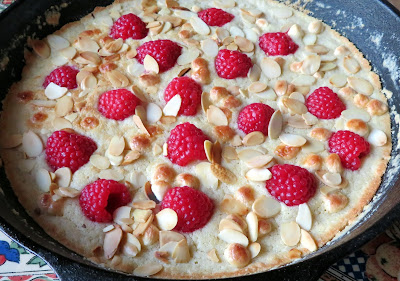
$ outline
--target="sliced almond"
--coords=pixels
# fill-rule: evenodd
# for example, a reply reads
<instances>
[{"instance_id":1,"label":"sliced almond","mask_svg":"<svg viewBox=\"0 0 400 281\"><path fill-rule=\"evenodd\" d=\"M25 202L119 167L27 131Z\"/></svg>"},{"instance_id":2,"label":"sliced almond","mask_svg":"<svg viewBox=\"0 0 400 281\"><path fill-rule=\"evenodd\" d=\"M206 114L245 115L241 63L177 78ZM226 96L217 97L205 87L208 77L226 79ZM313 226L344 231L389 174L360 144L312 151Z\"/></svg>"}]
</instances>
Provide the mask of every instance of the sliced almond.
<instances>
[{"instance_id":1,"label":"sliced almond","mask_svg":"<svg viewBox=\"0 0 400 281\"><path fill-rule=\"evenodd\" d=\"M214 188L214 189L218 187L218 178L214 176L214 175L211 171L211 164L207 162L202 162L195 166L195 168L196 174L200 180L203 186L207 187L208 188Z\"/></svg>"},{"instance_id":2,"label":"sliced almond","mask_svg":"<svg viewBox=\"0 0 400 281\"><path fill-rule=\"evenodd\" d=\"M221 231L225 229L230 229L238 231L243 233L243 230L239 224L234 221L230 219L222 219L219 224L219 231Z\"/></svg>"},{"instance_id":3,"label":"sliced almond","mask_svg":"<svg viewBox=\"0 0 400 281\"><path fill-rule=\"evenodd\" d=\"M246 178L247 179L251 181L256 181L256 182L269 180L272 176L271 172L266 168L253 168L248 171L245 176Z\"/></svg>"},{"instance_id":4,"label":"sliced almond","mask_svg":"<svg viewBox=\"0 0 400 281\"><path fill-rule=\"evenodd\" d=\"M45 94L47 98L52 99L57 99L63 96L67 93L68 89L64 87L61 87L56 84L52 82L46 87L45 92Z\"/></svg>"},{"instance_id":5,"label":"sliced almond","mask_svg":"<svg viewBox=\"0 0 400 281\"><path fill-rule=\"evenodd\" d=\"M141 119L138 115L134 115L133 118L133 120L136 125L142 132L143 133L149 136L150 136L150 133L148 132Z\"/></svg>"},{"instance_id":6,"label":"sliced almond","mask_svg":"<svg viewBox=\"0 0 400 281\"><path fill-rule=\"evenodd\" d=\"M42 141L38 135L31 131L27 131L29 132L24 133L22 139L22 146L24 151L28 157L36 157L40 155L44 149Z\"/></svg>"},{"instance_id":7,"label":"sliced almond","mask_svg":"<svg viewBox=\"0 0 400 281\"><path fill-rule=\"evenodd\" d=\"M305 129L306 129L310 128L310 126L306 124L305 120L302 117L298 115L292 115L294 116L289 116L287 120L289 126L296 128Z\"/></svg>"},{"instance_id":8,"label":"sliced almond","mask_svg":"<svg viewBox=\"0 0 400 281\"><path fill-rule=\"evenodd\" d=\"M72 128L72 123L67 120L63 118L57 117L53 120L52 124L55 130L59 130L63 129Z\"/></svg>"},{"instance_id":9,"label":"sliced almond","mask_svg":"<svg viewBox=\"0 0 400 281\"><path fill-rule=\"evenodd\" d=\"M238 154L239 159L242 161L246 162L258 156L264 155L263 154L263 153L257 150L251 149L243 149L245 150L241 150Z\"/></svg>"},{"instance_id":10,"label":"sliced almond","mask_svg":"<svg viewBox=\"0 0 400 281\"><path fill-rule=\"evenodd\" d=\"M217 253L215 249L210 250L207 254L208 258L212 261L218 263L220 262L220 260L217 255Z\"/></svg>"},{"instance_id":11,"label":"sliced almond","mask_svg":"<svg viewBox=\"0 0 400 281\"><path fill-rule=\"evenodd\" d=\"M57 35L52 34L47 36L47 41L52 49L56 50L60 50L65 48L69 46L70 45L69 41L62 37Z\"/></svg>"},{"instance_id":12,"label":"sliced almond","mask_svg":"<svg viewBox=\"0 0 400 281\"><path fill-rule=\"evenodd\" d=\"M256 199L252 206L252 210L260 217L264 218L268 218L276 216L280 211L281 207L280 203L273 199L274 198L267 197L264 195Z\"/></svg>"},{"instance_id":13,"label":"sliced almond","mask_svg":"<svg viewBox=\"0 0 400 281\"><path fill-rule=\"evenodd\" d=\"M308 203L304 203L299 205L297 214L296 221L300 226L302 228L308 231L311 229L312 223L312 217L311 212L307 204Z\"/></svg>"},{"instance_id":14,"label":"sliced almond","mask_svg":"<svg viewBox=\"0 0 400 281\"><path fill-rule=\"evenodd\" d=\"M49 47L44 41L38 40L32 40L32 42L31 44L34 51L39 57L44 58L44 59L49 57L51 52Z\"/></svg>"},{"instance_id":15,"label":"sliced almond","mask_svg":"<svg viewBox=\"0 0 400 281\"><path fill-rule=\"evenodd\" d=\"M270 139L277 139L281 133L283 124L283 119L282 114L280 110L276 110L271 117L270 122L268 128L268 135Z\"/></svg>"},{"instance_id":16,"label":"sliced almond","mask_svg":"<svg viewBox=\"0 0 400 281\"><path fill-rule=\"evenodd\" d=\"M128 64L127 68L127 72L132 75L135 76L140 76L145 70L143 65L139 63L130 63L132 64Z\"/></svg>"},{"instance_id":17,"label":"sliced almond","mask_svg":"<svg viewBox=\"0 0 400 281\"><path fill-rule=\"evenodd\" d=\"M132 218L131 217L132 208L128 206L122 206L118 208L113 212L113 221L120 224L122 219Z\"/></svg>"},{"instance_id":18,"label":"sliced almond","mask_svg":"<svg viewBox=\"0 0 400 281\"><path fill-rule=\"evenodd\" d=\"M51 183L52 183L52 179L51 179L49 171L46 171L48 170L40 168L36 173L35 180L36 178L36 183L40 189L44 192L49 192Z\"/></svg>"},{"instance_id":19,"label":"sliced almond","mask_svg":"<svg viewBox=\"0 0 400 281\"><path fill-rule=\"evenodd\" d=\"M301 102L295 99L289 98L284 98L286 99L282 99L282 101L285 107L287 107L290 113L295 114L299 114L299 115L307 113L307 107Z\"/></svg>"},{"instance_id":20,"label":"sliced almond","mask_svg":"<svg viewBox=\"0 0 400 281\"><path fill-rule=\"evenodd\" d=\"M170 242L178 242L186 238L182 234L172 231L160 231L159 235L160 239L160 247L162 247L165 245Z\"/></svg>"},{"instance_id":21,"label":"sliced almond","mask_svg":"<svg viewBox=\"0 0 400 281\"><path fill-rule=\"evenodd\" d=\"M178 65L186 65L190 63L196 59L198 56L199 58L200 53L198 49L190 49L185 51L179 56L177 61Z\"/></svg>"},{"instance_id":22,"label":"sliced almond","mask_svg":"<svg viewBox=\"0 0 400 281\"><path fill-rule=\"evenodd\" d=\"M120 88L127 87L129 84L130 83L128 78L123 74L117 70L114 69L114 70L106 72L106 75L109 80L113 86L113 87L118 88Z\"/></svg>"},{"instance_id":23,"label":"sliced almond","mask_svg":"<svg viewBox=\"0 0 400 281\"><path fill-rule=\"evenodd\" d=\"M235 148L234 148L230 146L224 146L222 152L222 157L226 160L237 160L238 158L237 152L236 152Z\"/></svg>"},{"instance_id":24,"label":"sliced almond","mask_svg":"<svg viewBox=\"0 0 400 281\"><path fill-rule=\"evenodd\" d=\"M236 243L246 247L248 246L249 242L248 238L242 233L238 231L230 229L224 229L218 234L218 238L228 243Z\"/></svg>"},{"instance_id":25,"label":"sliced almond","mask_svg":"<svg viewBox=\"0 0 400 281\"><path fill-rule=\"evenodd\" d=\"M330 79L329 80L330 84L335 87L340 88L345 86L347 82L347 76L346 76L343 74L340 73L332 75Z\"/></svg>"},{"instance_id":26,"label":"sliced almond","mask_svg":"<svg viewBox=\"0 0 400 281\"><path fill-rule=\"evenodd\" d=\"M282 240L285 245L289 246L293 246L297 245L300 240L300 229L299 225L296 222L292 221L290 222L281 224L280 227L280 235Z\"/></svg>"},{"instance_id":27,"label":"sliced almond","mask_svg":"<svg viewBox=\"0 0 400 281\"><path fill-rule=\"evenodd\" d=\"M258 81L260 78L261 73L261 69L258 65L254 64L250 71L249 70L248 76L251 81L254 82Z\"/></svg>"},{"instance_id":28,"label":"sliced almond","mask_svg":"<svg viewBox=\"0 0 400 281\"><path fill-rule=\"evenodd\" d=\"M95 155L95 154L90 157L90 163L97 168L101 170L108 169L110 165L110 162L108 158L100 155Z\"/></svg>"},{"instance_id":29,"label":"sliced almond","mask_svg":"<svg viewBox=\"0 0 400 281\"><path fill-rule=\"evenodd\" d=\"M208 39L201 41L201 47L204 54L209 57L213 58L217 56L218 52L218 44L213 40L209 38L210 39Z\"/></svg>"},{"instance_id":30,"label":"sliced almond","mask_svg":"<svg viewBox=\"0 0 400 281\"><path fill-rule=\"evenodd\" d=\"M297 24L293 24L288 31L288 35L293 38L302 38L304 35L304 33L301 27Z\"/></svg>"},{"instance_id":31,"label":"sliced almond","mask_svg":"<svg viewBox=\"0 0 400 281\"><path fill-rule=\"evenodd\" d=\"M143 209L145 210L150 209L154 209L156 207L156 203L154 201L150 200L143 200L145 201L141 201L133 202L132 204L133 208L138 209Z\"/></svg>"},{"instance_id":32,"label":"sliced almond","mask_svg":"<svg viewBox=\"0 0 400 281\"><path fill-rule=\"evenodd\" d=\"M232 184L236 183L237 179L236 175L229 170L216 163L212 163L210 167L211 167L211 170L212 174L222 182L226 183L227 184Z\"/></svg>"},{"instance_id":33,"label":"sliced almond","mask_svg":"<svg viewBox=\"0 0 400 281\"><path fill-rule=\"evenodd\" d=\"M32 100L31 103L32 105L40 107L44 107L51 108L55 107L56 103L56 101L50 100Z\"/></svg>"},{"instance_id":34,"label":"sliced almond","mask_svg":"<svg viewBox=\"0 0 400 281\"><path fill-rule=\"evenodd\" d=\"M325 173L323 176L324 182L328 184L330 186L337 186L341 184L342 182L342 178L340 174L338 173Z\"/></svg>"},{"instance_id":35,"label":"sliced almond","mask_svg":"<svg viewBox=\"0 0 400 281\"><path fill-rule=\"evenodd\" d=\"M58 100L55 107L55 111L56 115L61 117L65 116L72 111L74 103L72 98L69 96L64 96Z\"/></svg>"},{"instance_id":36,"label":"sliced almond","mask_svg":"<svg viewBox=\"0 0 400 281\"><path fill-rule=\"evenodd\" d=\"M163 109L164 115L169 116L177 116L181 106L182 100L181 96L178 94L177 94L169 100Z\"/></svg>"},{"instance_id":37,"label":"sliced almond","mask_svg":"<svg viewBox=\"0 0 400 281\"><path fill-rule=\"evenodd\" d=\"M346 56L343 61L343 66L346 70L347 71L353 74L357 73L361 68L358 62L353 58L349 56Z\"/></svg>"},{"instance_id":38,"label":"sliced almond","mask_svg":"<svg viewBox=\"0 0 400 281\"><path fill-rule=\"evenodd\" d=\"M185 263L189 261L191 257L190 256L189 247L186 239L182 239L182 240L178 242L175 248L172 253L172 257L175 261L177 263Z\"/></svg>"},{"instance_id":39,"label":"sliced almond","mask_svg":"<svg viewBox=\"0 0 400 281\"><path fill-rule=\"evenodd\" d=\"M362 78L356 77L349 77L348 76L347 81L352 89L353 88L356 92L369 96L373 93L374 89L371 83L368 81Z\"/></svg>"},{"instance_id":40,"label":"sliced almond","mask_svg":"<svg viewBox=\"0 0 400 281\"><path fill-rule=\"evenodd\" d=\"M101 170L99 174L98 175L100 179L104 179L111 180L119 181L123 179L124 178L123 174L118 171L110 169L104 169L106 170Z\"/></svg>"},{"instance_id":41,"label":"sliced almond","mask_svg":"<svg viewBox=\"0 0 400 281\"><path fill-rule=\"evenodd\" d=\"M237 45L242 52L246 52L248 53L253 51L254 49L254 43L249 40L241 36L235 36L234 41L236 45Z\"/></svg>"},{"instance_id":42,"label":"sliced almond","mask_svg":"<svg viewBox=\"0 0 400 281\"><path fill-rule=\"evenodd\" d=\"M142 249L141 243L140 242L133 234L129 233L127 233L126 236L126 242L131 244L135 246L138 249L139 253Z\"/></svg>"},{"instance_id":43,"label":"sliced almond","mask_svg":"<svg viewBox=\"0 0 400 281\"><path fill-rule=\"evenodd\" d=\"M97 84L97 79L93 74L89 74L83 79L80 85L83 90L92 89L96 88Z\"/></svg>"},{"instance_id":44,"label":"sliced almond","mask_svg":"<svg viewBox=\"0 0 400 281\"><path fill-rule=\"evenodd\" d=\"M104 255L106 259L110 259L113 257L117 250L119 245L122 238L122 232L121 228L117 227L112 230L105 233L104 239L104 243L103 247Z\"/></svg>"},{"instance_id":45,"label":"sliced almond","mask_svg":"<svg viewBox=\"0 0 400 281\"><path fill-rule=\"evenodd\" d=\"M300 241L301 245L307 249L311 252L316 251L318 247L317 247L316 243L311 235L305 230L301 229L301 239Z\"/></svg>"},{"instance_id":46,"label":"sliced almond","mask_svg":"<svg viewBox=\"0 0 400 281\"><path fill-rule=\"evenodd\" d=\"M358 119L363 121L367 123L368 122L370 121L371 117L368 112L364 111L366 110L355 108L351 108L353 109L347 109L341 112L341 116L345 119L347 120Z\"/></svg>"},{"instance_id":47,"label":"sliced almond","mask_svg":"<svg viewBox=\"0 0 400 281\"><path fill-rule=\"evenodd\" d=\"M115 227L115 226L111 224L112 225L109 225L103 228L103 232L108 232L116 228Z\"/></svg>"},{"instance_id":48,"label":"sliced almond","mask_svg":"<svg viewBox=\"0 0 400 281\"><path fill-rule=\"evenodd\" d=\"M254 82L249 86L248 91L254 93L259 93L264 91L265 89L266 91L267 85L265 83L259 82Z\"/></svg>"},{"instance_id":49,"label":"sliced almond","mask_svg":"<svg viewBox=\"0 0 400 281\"><path fill-rule=\"evenodd\" d=\"M307 34L303 37L303 41L306 46L314 45L316 43L317 37L315 34Z\"/></svg>"},{"instance_id":50,"label":"sliced almond","mask_svg":"<svg viewBox=\"0 0 400 281\"><path fill-rule=\"evenodd\" d=\"M306 112L308 113L302 114L302 117L307 125L311 126L316 124L318 122L318 118L311 114L312 113Z\"/></svg>"},{"instance_id":51,"label":"sliced almond","mask_svg":"<svg viewBox=\"0 0 400 281\"><path fill-rule=\"evenodd\" d=\"M143 277L147 276L151 276L156 274L160 272L163 268L164 267L160 264L154 263L149 263L142 266L137 267L133 272L134 275L137 276Z\"/></svg>"},{"instance_id":52,"label":"sliced almond","mask_svg":"<svg viewBox=\"0 0 400 281\"><path fill-rule=\"evenodd\" d=\"M246 220L248 227L249 238L250 242L254 242L257 241L258 237L258 220L257 215L253 212L249 212L247 216L246 215Z\"/></svg>"},{"instance_id":53,"label":"sliced almond","mask_svg":"<svg viewBox=\"0 0 400 281\"><path fill-rule=\"evenodd\" d=\"M279 137L280 140L285 144L289 146L296 147L300 147L304 145L307 141L304 137L298 135L290 134L281 134Z\"/></svg>"},{"instance_id":54,"label":"sliced almond","mask_svg":"<svg viewBox=\"0 0 400 281\"><path fill-rule=\"evenodd\" d=\"M205 141L204 142L204 148L207 159L211 164L212 161L212 149L213 143L208 140L207 140Z\"/></svg>"},{"instance_id":55,"label":"sliced almond","mask_svg":"<svg viewBox=\"0 0 400 281\"><path fill-rule=\"evenodd\" d=\"M194 16L190 18L190 22L195 32L202 35L207 35L210 33L210 29L208 25L202 20L198 17L196 16Z\"/></svg>"},{"instance_id":56,"label":"sliced almond","mask_svg":"<svg viewBox=\"0 0 400 281\"><path fill-rule=\"evenodd\" d=\"M247 208L244 204L239 201L228 195L221 201L220 207L221 211L230 214L241 215L245 215L247 212Z\"/></svg>"},{"instance_id":57,"label":"sliced almond","mask_svg":"<svg viewBox=\"0 0 400 281\"><path fill-rule=\"evenodd\" d=\"M286 19L292 16L293 15L293 11L288 7L278 7L280 8L276 8L270 9L270 11L274 17L278 18L279 19Z\"/></svg>"},{"instance_id":58,"label":"sliced almond","mask_svg":"<svg viewBox=\"0 0 400 281\"><path fill-rule=\"evenodd\" d=\"M382 131L378 129L373 129L370 133L368 137L368 142L374 145L375 146L379 146L377 147L383 146L387 143L388 139L387 135Z\"/></svg>"},{"instance_id":59,"label":"sliced almond","mask_svg":"<svg viewBox=\"0 0 400 281\"><path fill-rule=\"evenodd\" d=\"M135 151L130 151L126 153L121 164L122 166L131 164L132 163L140 157L141 155L139 151L137 151L133 150Z\"/></svg>"},{"instance_id":60,"label":"sliced almond","mask_svg":"<svg viewBox=\"0 0 400 281\"><path fill-rule=\"evenodd\" d=\"M204 113L206 113L208 109L212 104L209 97L209 93L205 92L203 92L201 96L201 105Z\"/></svg>"},{"instance_id":61,"label":"sliced almond","mask_svg":"<svg viewBox=\"0 0 400 281\"><path fill-rule=\"evenodd\" d=\"M114 135L110 142L108 149L109 154L113 155L114 156L120 156L124 150L125 146L125 141L123 137L115 136Z\"/></svg>"},{"instance_id":62,"label":"sliced almond","mask_svg":"<svg viewBox=\"0 0 400 281\"><path fill-rule=\"evenodd\" d=\"M321 57L317 55L308 55L304 60L301 67L301 72L304 74L308 75L312 75L316 73L319 69L321 64Z\"/></svg>"},{"instance_id":63,"label":"sliced almond","mask_svg":"<svg viewBox=\"0 0 400 281\"><path fill-rule=\"evenodd\" d=\"M294 80L293 79L291 83L295 85L296 86L309 86L313 85L316 81L316 78L312 76L306 75L299 75Z\"/></svg>"},{"instance_id":64,"label":"sliced almond","mask_svg":"<svg viewBox=\"0 0 400 281\"><path fill-rule=\"evenodd\" d=\"M72 177L72 173L69 167L63 167L61 168L60 168L55 171L56 179L56 184L61 187L68 187L70 184Z\"/></svg>"},{"instance_id":65,"label":"sliced almond","mask_svg":"<svg viewBox=\"0 0 400 281\"><path fill-rule=\"evenodd\" d=\"M241 29L239 27L235 26L231 26L229 31L230 31L231 36L234 38L234 37L239 36L244 37L245 35Z\"/></svg>"},{"instance_id":66,"label":"sliced almond","mask_svg":"<svg viewBox=\"0 0 400 281\"><path fill-rule=\"evenodd\" d=\"M267 57L266 57L262 59L260 66L262 71L267 78L271 79L276 78L280 76L282 72L281 71L281 66L274 60Z\"/></svg>"},{"instance_id":67,"label":"sliced almond","mask_svg":"<svg viewBox=\"0 0 400 281\"><path fill-rule=\"evenodd\" d=\"M77 39L76 47L82 51L85 51L96 52L99 50L99 46L96 41L87 37L81 37Z\"/></svg>"},{"instance_id":68,"label":"sliced almond","mask_svg":"<svg viewBox=\"0 0 400 281\"><path fill-rule=\"evenodd\" d=\"M154 58L149 55L146 55L143 61L143 65L146 71L151 72L158 74L159 72L159 66L157 62Z\"/></svg>"},{"instance_id":69,"label":"sliced almond","mask_svg":"<svg viewBox=\"0 0 400 281\"><path fill-rule=\"evenodd\" d=\"M321 33L322 29L323 29L323 25L321 21L320 20L317 20L310 22L308 26L308 30L310 33L317 34Z\"/></svg>"},{"instance_id":70,"label":"sliced almond","mask_svg":"<svg viewBox=\"0 0 400 281\"><path fill-rule=\"evenodd\" d=\"M208 122L216 126L227 126L228 124L228 120L224 112L219 108L213 105L210 105L207 111L207 118Z\"/></svg>"},{"instance_id":71,"label":"sliced almond","mask_svg":"<svg viewBox=\"0 0 400 281\"><path fill-rule=\"evenodd\" d=\"M248 134L243 138L242 143L246 146L253 146L262 144L265 140L265 136L261 132L257 131L255 131Z\"/></svg>"},{"instance_id":72,"label":"sliced almond","mask_svg":"<svg viewBox=\"0 0 400 281\"><path fill-rule=\"evenodd\" d=\"M251 243L248 248L250 252L251 256L252 259L256 257L260 253L261 249L261 245L259 243L255 242L253 243Z\"/></svg>"},{"instance_id":73,"label":"sliced almond","mask_svg":"<svg viewBox=\"0 0 400 281\"><path fill-rule=\"evenodd\" d=\"M161 230L171 230L176 226L178 221L178 217L175 211L171 209L167 208L160 211L160 212L156 214L156 218L158 225Z\"/></svg>"},{"instance_id":74,"label":"sliced almond","mask_svg":"<svg viewBox=\"0 0 400 281\"><path fill-rule=\"evenodd\" d=\"M259 168L263 167L273 160L273 157L269 155L258 155L260 156L256 156L246 161L245 162L246 166L247 166L250 168Z\"/></svg>"},{"instance_id":75,"label":"sliced almond","mask_svg":"<svg viewBox=\"0 0 400 281\"><path fill-rule=\"evenodd\" d=\"M305 103L305 99L303 94L299 92L292 92L289 97L289 98L297 100L301 102L301 103Z\"/></svg>"},{"instance_id":76,"label":"sliced almond","mask_svg":"<svg viewBox=\"0 0 400 281\"><path fill-rule=\"evenodd\" d=\"M319 71L325 72L335 69L337 67L336 63L330 62L323 62L325 63L321 63L321 67L320 67Z\"/></svg>"},{"instance_id":77,"label":"sliced almond","mask_svg":"<svg viewBox=\"0 0 400 281\"><path fill-rule=\"evenodd\" d=\"M322 45L308 45L304 48L309 52L320 54L327 54L329 51L330 50L326 47Z\"/></svg>"}]
</instances>

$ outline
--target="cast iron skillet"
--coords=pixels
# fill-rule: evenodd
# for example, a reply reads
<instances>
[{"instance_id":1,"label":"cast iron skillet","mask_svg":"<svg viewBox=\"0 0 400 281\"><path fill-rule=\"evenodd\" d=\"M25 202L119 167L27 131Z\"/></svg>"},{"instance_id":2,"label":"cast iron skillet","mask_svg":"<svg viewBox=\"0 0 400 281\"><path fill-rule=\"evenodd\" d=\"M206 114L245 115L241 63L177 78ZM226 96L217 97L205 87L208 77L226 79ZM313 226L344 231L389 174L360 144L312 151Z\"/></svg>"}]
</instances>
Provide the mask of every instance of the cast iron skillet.
<instances>
[{"instance_id":1,"label":"cast iron skillet","mask_svg":"<svg viewBox=\"0 0 400 281\"><path fill-rule=\"evenodd\" d=\"M341 0L319 2L315 1L306 6L316 16L335 28L350 39L366 55L382 79L383 86L394 93L389 102L390 107L400 111L400 60L396 55L400 47L400 13L386 1L372 0L355 1ZM400 217L400 179L398 178L400 166L391 160L388 168L393 176L385 175L377 196L373 201L367 214L341 237L298 262L271 271L239 278L243 280L317 280L326 269L337 260L352 252L384 230L394 219ZM10 61L0 75L0 99L4 98L7 90L14 81L18 81L24 64L23 51L26 40L24 36L16 40L19 35L34 35L38 38L42 38L69 22L76 20L90 12L97 6L109 5L113 0L82 1L76 0L57 0L24 1L20 0L15 3L0 16L0 50L9 52ZM2 168L0 174L0 228L11 237L48 261L62 280L80 281L91 280L141 280L145 278L127 277L122 274L101 269L66 248L47 235L27 214L19 203L10 186ZM45 26L41 29L35 24L39 16L42 20L46 10L62 3L70 3L61 13L60 23L57 27ZM397 134L399 129L392 115L392 133L393 145L392 160L399 154ZM383 52L393 57L396 63L391 65L384 61ZM377 39L374 44L370 39L371 34Z\"/></svg>"}]
</instances>

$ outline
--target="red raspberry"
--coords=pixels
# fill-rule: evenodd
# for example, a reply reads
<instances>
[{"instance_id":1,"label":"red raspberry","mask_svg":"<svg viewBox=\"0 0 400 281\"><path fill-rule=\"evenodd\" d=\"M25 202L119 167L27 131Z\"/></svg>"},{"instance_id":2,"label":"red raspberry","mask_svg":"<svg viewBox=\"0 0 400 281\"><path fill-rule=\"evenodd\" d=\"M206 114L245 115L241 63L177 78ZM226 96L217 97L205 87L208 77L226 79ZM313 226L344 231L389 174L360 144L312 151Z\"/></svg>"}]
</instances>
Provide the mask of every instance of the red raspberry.
<instances>
[{"instance_id":1,"label":"red raspberry","mask_svg":"<svg viewBox=\"0 0 400 281\"><path fill-rule=\"evenodd\" d=\"M280 202L282 202L288 206L293 206L305 203L315 194L317 187L317 183L314 176L307 170L298 166L287 164L281 165L274 165L270 170L272 174L272 178L266 182L266 187L269 193Z\"/></svg>"},{"instance_id":2,"label":"red raspberry","mask_svg":"<svg viewBox=\"0 0 400 281\"><path fill-rule=\"evenodd\" d=\"M100 179L88 185L82 190L79 201L82 211L87 218L95 222L111 222L113 218L113 212L118 208L127 204L131 201L131 196L127 187L119 182L112 180Z\"/></svg>"},{"instance_id":3,"label":"red raspberry","mask_svg":"<svg viewBox=\"0 0 400 281\"><path fill-rule=\"evenodd\" d=\"M184 232L192 232L205 226L210 219L213 213L214 205L211 199L207 195L202 192L192 188L185 186L183 187L176 187L169 190L165 195L161 204L161 209L169 208L174 210L178 216L178 222L174 230Z\"/></svg>"},{"instance_id":4,"label":"red raspberry","mask_svg":"<svg viewBox=\"0 0 400 281\"><path fill-rule=\"evenodd\" d=\"M73 173L82 166L88 162L90 157L97 148L96 143L91 139L85 136L61 130L62 131L56 131L47 139L46 150L46 160L49 166L55 170L62 167L69 167Z\"/></svg>"},{"instance_id":5,"label":"red raspberry","mask_svg":"<svg viewBox=\"0 0 400 281\"><path fill-rule=\"evenodd\" d=\"M238 117L238 128L244 132L244 133L248 134L254 131L261 131L266 137L268 134L268 128L271 117L275 110L269 106L265 104L259 103L254 103L249 105L248 105L241 110Z\"/></svg>"},{"instance_id":6,"label":"red raspberry","mask_svg":"<svg viewBox=\"0 0 400 281\"><path fill-rule=\"evenodd\" d=\"M329 148L331 153L335 153L339 155L343 166L346 168L354 171L359 169L361 165L361 158L369 153L370 149L370 145L364 138L353 132L345 130L340 130L333 134L328 141Z\"/></svg>"},{"instance_id":7,"label":"red raspberry","mask_svg":"<svg viewBox=\"0 0 400 281\"><path fill-rule=\"evenodd\" d=\"M321 119L334 119L340 117L342 111L346 109L345 105L340 99L337 94L333 92L330 88L326 87L320 87L314 91L311 95L309 95L306 101L306 105L310 113Z\"/></svg>"},{"instance_id":8,"label":"red raspberry","mask_svg":"<svg viewBox=\"0 0 400 281\"><path fill-rule=\"evenodd\" d=\"M196 114L198 107L201 103L201 98L202 90L200 85L192 79L188 77L184 76L182 77L178 77L173 79L167 86L164 93L164 100L167 102L178 93L182 97L182 103L178 115L192 116Z\"/></svg>"},{"instance_id":9,"label":"red raspberry","mask_svg":"<svg viewBox=\"0 0 400 281\"><path fill-rule=\"evenodd\" d=\"M247 55L242 53L238 51L232 51L225 49L219 51L217 56L215 60L215 66L217 74L222 78L229 79L234 79L240 77L246 77L249 70L252 66L251 59Z\"/></svg>"},{"instance_id":10,"label":"red raspberry","mask_svg":"<svg viewBox=\"0 0 400 281\"><path fill-rule=\"evenodd\" d=\"M221 9L213 8L208 8L208 9L200 11L198 14L199 19L200 18L206 23L210 26L218 26L220 27L232 21L234 17L235 16L231 14L226 12Z\"/></svg>"},{"instance_id":11,"label":"red raspberry","mask_svg":"<svg viewBox=\"0 0 400 281\"><path fill-rule=\"evenodd\" d=\"M259 38L259 45L262 50L269 56L280 56L278 55L284 56L295 53L299 46L295 43L293 41L290 36L286 33L280 32L274 33L266 33Z\"/></svg>"},{"instance_id":12,"label":"red raspberry","mask_svg":"<svg viewBox=\"0 0 400 281\"><path fill-rule=\"evenodd\" d=\"M182 166L186 166L191 162L197 160L206 160L206 155L204 149L204 141L210 139L203 132L194 125L187 122L182 124L177 125L174 129L172 129L169 137L167 141L167 147L168 157L172 163Z\"/></svg>"},{"instance_id":13,"label":"red raspberry","mask_svg":"<svg viewBox=\"0 0 400 281\"><path fill-rule=\"evenodd\" d=\"M111 90L104 93L100 96L98 105L98 109L101 114L107 118L117 120L123 120L130 116L134 114L136 106L140 104L140 100L131 92L125 89L117 89L115 90Z\"/></svg>"},{"instance_id":14,"label":"red raspberry","mask_svg":"<svg viewBox=\"0 0 400 281\"><path fill-rule=\"evenodd\" d=\"M145 23L137 16L131 13L122 16L117 20L115 22L111 28L110 36L115 39L121 38L125 40L129 38L136 39L142 39L147 36L148 30Z\"/></svg>"},{"instance_id":15,"label":"red raspberry","mask_svg":"<svg viewBox=\"0 0 400 281\"><path fill-rule=\"evenodd\" d=\"M46 77L44 81L43 86L45 88L52 82L56 84L61 87L65 87L69 89L72 89L77 88L76 77L77 73L80 71L70 66L62 66L56 69L55 69L47 76Z\"/></svg>"},{"instance_id":16,"label":"red raspberry","mask_svg":"<svg viewBox=\"0 0 400 281\"><path fill-rule=\"evenodd\" d=\"M168 70L174 66L178 58L181 54L181 47L176 43L170 40L158 40L154 41L150 41L143 44L137 49L137 54L136 58L138 59L139 63L143 64L143 61L146 55L149 55L154 58L157 62L159 66L159 71L163 72Z\"/></svg>"}]
</instances>

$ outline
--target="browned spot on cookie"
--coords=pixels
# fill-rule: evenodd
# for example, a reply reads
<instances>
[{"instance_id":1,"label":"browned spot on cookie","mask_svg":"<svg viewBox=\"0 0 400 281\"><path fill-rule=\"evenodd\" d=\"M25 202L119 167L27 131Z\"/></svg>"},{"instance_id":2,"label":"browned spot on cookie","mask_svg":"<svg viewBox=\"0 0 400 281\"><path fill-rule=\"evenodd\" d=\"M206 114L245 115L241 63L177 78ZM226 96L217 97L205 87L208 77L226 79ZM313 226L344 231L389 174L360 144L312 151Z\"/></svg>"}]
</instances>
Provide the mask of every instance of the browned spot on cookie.
<instances>
[{"instance_id":1,"label":"browned spot on cookie","mask_svg":"<svg viewBox=\"0 0 400 281\"><path fill-rule=\"evenodd\" d=\"M284 144L281 144L276 147L275 152L276 155L286 160L289 160L293 158L300 152L301 148L299 147L294 147L288 146Z\"/></svg>"},{"instance_id":2,"label":"browned spot on cookie","mask_svg":"<svg viewBox=\"0 0 400 281\"><path fill-rule=\"evenodd\" d=\"M134 137L133 137L129 144L131 149L133 150L142 151L148 148L149 147L151 142L148 136L146 135L138 135Z\"/></svg>"},{"instance_id":3,"label":"browned spot on cookie","mask_svg":"<svg viewBox=\"0 0 400 281\"><path fill-rule=\"evenodd\" d=\"M21 92L17 94L17 96L20 102L26 103L32 100L34 95L35 94L31 91L23 91L25 92Z\"/></svg>"},{"instance_id":4,"label":"browned spot on cookie","mask_svg":"<svg viewBox=\"0 0 400 281\"><path fill-rule=\"evenodd\" d=\"M228 126L215 126L213 130L217 138L223 142L226 142L232 139L235 135L235 133L233 129L232 129Z\"/></svg>"},{"instance_id":5,"label":"browned spot on cookie","mask_svg":"<svg viewBox=\"0 0 400 281\"><path fill-rule=\"evenodd\" d=\"M48 117L48 115L47 114L42 112L37 112L39 113L36 113L32 116L31 120L33 123L37 123L44 122Z\"/></svg>"},{"instance_id":6,"label":"browned spot on cookie","mask_svg":"<svg viewBox=\"0 0 400 281\"><path fill-rule=\"evenodd\" d=\"M85 129L90 130L96 128L99 124L99 120L95 117L85 117L80 123L81 127Z\"/></svg>"}]
</instances>

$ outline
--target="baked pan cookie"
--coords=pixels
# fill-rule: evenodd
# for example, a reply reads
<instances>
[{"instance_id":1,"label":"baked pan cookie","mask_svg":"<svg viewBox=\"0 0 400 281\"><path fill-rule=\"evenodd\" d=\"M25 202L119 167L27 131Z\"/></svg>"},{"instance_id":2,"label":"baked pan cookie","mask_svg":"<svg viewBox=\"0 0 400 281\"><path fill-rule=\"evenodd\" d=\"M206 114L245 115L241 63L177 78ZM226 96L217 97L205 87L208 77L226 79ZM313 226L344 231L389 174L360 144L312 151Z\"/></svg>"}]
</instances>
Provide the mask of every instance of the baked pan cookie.
<instances>
[{"instance_id":1,"label":"baked pan cookie","mask_svg":"<svg viewBox=\"0 0 400 281\"><path fill-rule=\"evenodd\" d=\"M344 228L354 222L376 193L390 157L391 145L388 106L378 77L360 51L350 42L321 21L280 3L264 0L184 1L164 0L118 1L107 7L99 7L81 20L68 24L42 40L30 39L21 81L14 83L4 101L0 122L1 140L1 155L9 180L22 205L47 233L67 247L100 265L139 276L178 279L222 278L265 271L304 257L338 236Z\"/></svg>"}]
</instances>

